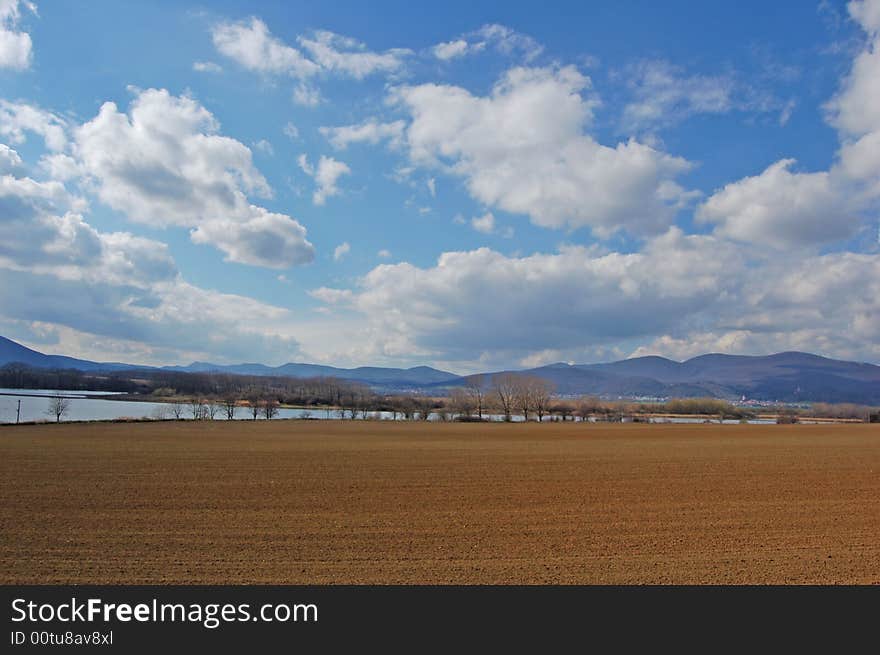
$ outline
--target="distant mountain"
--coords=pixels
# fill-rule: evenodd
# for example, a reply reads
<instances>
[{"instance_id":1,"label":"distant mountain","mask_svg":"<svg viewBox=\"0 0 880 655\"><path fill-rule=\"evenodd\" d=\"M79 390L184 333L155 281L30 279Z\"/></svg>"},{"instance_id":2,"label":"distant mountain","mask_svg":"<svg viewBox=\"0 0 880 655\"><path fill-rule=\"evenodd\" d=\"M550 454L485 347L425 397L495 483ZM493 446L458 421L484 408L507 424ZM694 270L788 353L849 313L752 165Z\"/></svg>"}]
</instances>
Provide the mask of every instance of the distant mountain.
<instances>
[{"instance_id":1,"label":"distant mountain","mask_svg":"<svg viewBox=\"0 0 880 655\"><path fill-rule=\"evenodd\" d=\"M554 364L522 371L505 371L537 375L552 382L560 395L593 395L609 398L668 397L690 397L707 396L737 400L743 396L755 400L849 402L880 405L880 365L834 360L803 352L784 352L766 356L703 355L681 362L655 356L634 358L608 363L584 365ZM187 366L147 367L114 362L102 363L56 355L46 355L0 336L0 365L17 362L40 368L70 368L85 371L143 369L189 372L218 372L230 374L303 378L310 377L330 377L365 383L378 391L421 390L440 393L465 383L467 378L425 366L407 368L360 367L349 369L305 363L289 363L274 367L256 363L221 365L196 361ZM489 386L492 376L502 372L483 374L484 385Z\"/></svg>"},{"instance_id":2,"label":"distant mountain","mask_svg":"<svg viewBox=\"0 0 880 655\"><path fill-rule=\"evenodd\" d=\"M217 372L244 375L292 377L297 378L331 377L360 382L379 387L391 386L400 387L423 386L447 382L458 379L457 375L425 366L420 366L407 369L372 367L361 367L350 369L321 365L301 363L289 363L274 367L256 364L219 365L201 362L195 362L187 366L163 367L163 370L186 372Z\"/></svg>"},{"instance_id":3,"label":"distant mountain","mask_svg":"<svg viewBox=\"0 0 880 655\"><path fill-rule=\"evenodd\" d=\"M880 405L880 366L835 360L801 352L785 352L767 356L738 356L719 354L707 354L682 362L655 356L635 358L608 363L585 365L554 364L518 372L538 376L551 381L560 395L592 395L615 398L660 397L692 397L701 396L734 399L744 396L756 400L850 402ZM493 374L487 374L483 376L487 384ZM450 384L463 384L463 378Z\"/></svg>"},{"instance_id":4,"label":"distant mountain","mask_svg":"<svg viewBox=\"0 0 880 655\"><path fill-rule=\"evenodd\" d=\"M0 336L0 365L11 363L19 363L38 368L67 369L75 369L83 371L105 370L123 370L133 368L143 368L125 364L112 362L101 363L58 355L48 355L35 351L4 337Z\"/></svg>"},{"instance_id":5,"label":"distant mountain","mask_svg":"<svg viewBox=\"0 0 880 655\"><path fill-rule=\"evenodd\" d=\"M107 363L97 362L56 355L47 355L28 348L4 337L0 337L0 365L11 363L22 363L36 368L73 369L84 371L153 370L194 373L199 372L218 372L230 374L303 378L320 377L331 377L364 383L379 389L406 389L417 388L458 379L458 375L425 366L420 366L407 369L372 367L361 367L350 369L303 363L289 363L275 367L254 363L230 365L221 365L204 362L194 362L186 366L151 367L111 362Z\"/></svg>"}]
</instances>

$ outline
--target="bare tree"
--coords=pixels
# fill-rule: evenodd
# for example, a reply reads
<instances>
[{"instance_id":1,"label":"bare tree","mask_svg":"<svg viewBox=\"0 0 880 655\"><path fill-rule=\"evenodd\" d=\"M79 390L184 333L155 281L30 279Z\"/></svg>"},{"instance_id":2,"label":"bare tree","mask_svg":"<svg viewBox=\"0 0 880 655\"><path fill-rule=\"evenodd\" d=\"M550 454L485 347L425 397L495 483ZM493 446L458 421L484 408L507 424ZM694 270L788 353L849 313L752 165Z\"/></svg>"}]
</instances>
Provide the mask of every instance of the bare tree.
<instances>
[{"instance_id":1,"label":"bare tree","mask_svg":"<svg viewBox=\"0 0 880 655\"><path fill-rule=\"evenodd\" d=\"M252 419L255 420L259 417L262 397L258 389L252 387L248 392L247 399Z\"/></svg>"},{"instance_id":2,"label":"bare tree","mask_svg":"<svg viewBox=\"0 0 880 655\"><path fill-rule=\"evenodd\" d=\"M203 415L207 418L211 420L215 419L220 410L220 403L215 399L210 399L205 403L204 408Z\"/></svg>"},{"instance_id":3,"label":"bare tree","mask_svg":"<svg viewBox=\"0 0 880 655\"><path fill-rule=\"evenodd\" d=\"M484 376L481 374L469 376L465 382L465 388L473 402L478 416L481 420L483 418L484 400Z\"/></svg>"},{"instance_id":4,"label":"bare tree","mask_svg":"<svg viewBox=\"0 0 880 655\"><path fill-rule=\"evenodd\" d=\"M492 391L504 416L505 421L510 421L516 398L516 394L518 387L518 375L511 373L501 373L492 377Z\"/></svg>"},{"instance_id":5,"label":"bare tree","mask_svg":"<svg viewBox=\"0 0 880 655\"><path fill-rule=\"evenodd\" d=\"M182 418L184 410L184 404L178 400L170 403L170 410L174 418L178 420Z\"/></svg>"},{"instance_id":6,"label":"bare tree","mask_svg":"<svg viewBox=\"0 0 880 655\"><path fill-rule=\"evenodd\" d=\"M533 395L531 387L531 382L529 376L521 375L516 375L513 385L514 391L514 405L521 412L524 421L528 422L530 412L533 408Z\"/></svg>"},{"instance_id":7,"label":"bare tree","mask_svg":"<svg viewBox=\"0 0 880 655\"><path fill-rule=\"evenodd\" d=\"M452 390L449 400L450 409L456 414L461 417L470 418L476 409L476 404L473 397L467 388L457 388Z\"/></svg>"},{"instance_id":8,"label":"bare tree","mask_svg":"<svg viewBox=\"0 0 880 655\"><path fill-rule=\"evenodd\" d=\"M527 384L531 398L531 403L539 422L542 422L544 414L548 413L550 404L552 400L552 396L555 386L552 382L536 376L528 376Z\"/></svg>"},{"instance_id":9,"label":"bare tree","mask_svg":"<svg viewBox=\"0 0 880 655\"><path fill-rule=\"evenodd\" d=\"M263 415L265 419L269 420L273 418L277 415L279 406L278 400L276 398L267 396L267 397L263 399L262 404Z\"/></svg>"},{"instance_id":10,"label":"bare tree","mask_svg":"<svg viewBox=\"0 0 880 655\"><path fill-rule=\"evenodd\" d=\"M194 398L190 402L190 411L191 415L194 420L201 420L204 416L204 401L200 398Z\"/></svg>"},{"instance_id":11,"label":"bare tree","mask_svg":"<svg viewBox=\"0 0 880 655\"><path fill-rule=\"evenodd\" d=\"M54 417L58 423L66 412L67 413L70 407L71 399L58 394L50 398L47 411L47 414Z\"/></svg>"},{"instance_id":12,"label":"bare tree","mask_svg":"<svg viewBox=\"0 0 880 655\"><path fill-rule=\"evenodd\" d=\"M423 421L427 421L435 406L435 402L432 397L422 394L416 394L412 398L418 412L419 419Z\"/></svg>"},{"instance_id":13,"label":"bare tree","mask_svg":"<svg viewBox=\"0 0 880 655\"><path fill-rule=\"evenodd\" d=\"M223 408L224 408L227 420L233 420L237 409L237 400L236 396L231 394L224 397L223 402Z\"/></svg>"}]
</instances>

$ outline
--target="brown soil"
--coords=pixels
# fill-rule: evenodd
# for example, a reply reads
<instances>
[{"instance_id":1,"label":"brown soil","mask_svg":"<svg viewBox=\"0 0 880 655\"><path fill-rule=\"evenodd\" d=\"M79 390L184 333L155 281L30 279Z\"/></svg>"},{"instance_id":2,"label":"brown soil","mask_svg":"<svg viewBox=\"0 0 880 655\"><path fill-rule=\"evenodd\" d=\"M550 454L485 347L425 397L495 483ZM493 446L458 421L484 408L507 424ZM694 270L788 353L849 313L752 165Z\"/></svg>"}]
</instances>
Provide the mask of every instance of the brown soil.
<instances>
[{"instance_id":1,"label":"brown soil","mask_svg":"<svg viewBox=\"0 0 880 655\"><path fill-rule=\"evenodd\" d=\"M19 426L0 428L0 583L461 583L880 583L880 425L510 425L313 421Z\"/></svg>"}]
</instances>

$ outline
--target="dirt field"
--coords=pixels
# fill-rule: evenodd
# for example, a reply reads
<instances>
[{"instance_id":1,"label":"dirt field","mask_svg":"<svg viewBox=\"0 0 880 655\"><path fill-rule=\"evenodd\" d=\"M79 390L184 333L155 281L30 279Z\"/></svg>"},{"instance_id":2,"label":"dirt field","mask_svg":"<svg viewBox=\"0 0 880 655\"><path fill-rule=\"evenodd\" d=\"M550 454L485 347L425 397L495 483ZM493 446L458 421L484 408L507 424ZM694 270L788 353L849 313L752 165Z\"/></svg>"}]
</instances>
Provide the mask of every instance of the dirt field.
<instances>
[{"instance_id":1,"label":"dirt field","mask_svg":"<svg viewBox=\"0 0 880 655\"><path fill-rule=\"evenodd\" d=\"M412 424L383 422L278 421L250 423L227 422L0 427L0 583L21 583L880 583L880 426L549 425Z\"/></svg>"}]
</instances>

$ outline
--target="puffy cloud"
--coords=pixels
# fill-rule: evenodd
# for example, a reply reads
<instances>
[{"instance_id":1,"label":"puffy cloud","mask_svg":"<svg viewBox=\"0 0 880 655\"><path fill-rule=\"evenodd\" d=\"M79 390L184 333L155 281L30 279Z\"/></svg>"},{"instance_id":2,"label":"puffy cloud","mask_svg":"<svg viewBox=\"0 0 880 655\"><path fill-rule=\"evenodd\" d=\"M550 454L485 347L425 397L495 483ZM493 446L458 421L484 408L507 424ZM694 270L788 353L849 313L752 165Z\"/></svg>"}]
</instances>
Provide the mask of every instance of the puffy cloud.
<instances>
[{"instance_id":1,"label":"puffy cloud","mask_svg":"<svg viewBox=\"0 0 880 655\"><path fill-rule=\"evenodd\" d=\"M302 171L314 179L317 187L313 194L313 204L318 205L325 205L326 199L341 193L336 183L342 175L350 174L350 169L346 164L331 157L321 156L316 167L309 163L307 156L303 154L298 159L298 163Z\"/></svg>"},{"instance_id":2,"label":"puffy cloud","mask_svg":"<svg viewBox=\"0 0 880 655\"><path fill-rule=\"evenodd\" d=\"M55 152L64 150L67 144L67 122L59 116L25 103L15 103L0 99L0 135L14 144L24 143L28 132L36 134L42 137L47 148Z\"/></svg>"},{"instance_id":3,"label":"puffy cloud","mask_svg":"<svg viewBox=\"0 0 880 655\"><path fill-rule=\"evenodd\" d=\"M378 251L377 256L382 259L387 259L391 258L392 255L390 251L386 249L380 249L382 250Z\"/></svg>"},{"instance_id":4,"label":"puffy cloud","mask_svg":"<svg viewBox=\"0 0 880 655\"><path fill-rule=\"evenodd\" d=\"M30 2L15 0L0 0L0 69L7 68L14 70L24 70L30 67L32 56L32 41L29 34L18 30L22 7L35 14L37 13L36 5Z\"/></svg>"},{"instance_id":5,"label":"puffy cloud","mask_svg":"<svg viewBox=\"0 0 880 655\"><path fill-rule=\"evenodd\" d=\"M298 37L298 42L312 57L323 70L334 72L360 79L372 74L382 72L388 73L397 71L403 67L405 57L412 52L408 50L397 48L381 53L369 51L364 44L355 39L324 30L318 30L311 38L303 36Z\"/></svg>"},{"instance_id":6,"label":"puffy cloud","mask_svg":"<svg viewBox=\"0 0 880 655\"><path fill-rule=\"evenodd\" d=\"M265 23L253 16L249 21L218 23L212 30L213 43L220 53L234 60L248 70L263 73L284 74L299 78L307 78L319 72L320 67L296 49L287 45L271 34Z\"/></svg>"},{"instance_id":7,"label":"puffy cloud","mask_svg":"<svg viewBox=\"0 0 880 655\"><path fill-rule=\"evenodd\" d=\"M661 333L725 303L736 292L739 280L735 272L744 268L737 249L710 236L686 236L674 229L650 241L644 252L628 254L606 253L584 247L568 247L555 254L537 254L525 257L508 257L487 248L442 254L434 267L420 268L407 263L379 265L360 280L358 289L318 289L311 294L321 301L349 307L365 316L381 352L408 359L411 353L454 361L476 360L488 353L506 352L509 358L518 358L551 345L559 350L578 349Z\"/></svg>"},{"instance_id":8,"label":"puffy cloud","mask_svg":"<svg viewBox=\"0 0 880 655\"><path fill-rule=\"evenodd\" d=\"M287 122L282 130L284 134L288 137L293 140L297 140L300 135L299 131L295 124L291 122Z\"/></svg>"},{"instance_id":9,"label":"puffy cloud","mask_svg":"<svg viewBox=\"0 0 880 655\"><path fill-rule=\"evenodd\" d=\"M794 245L814 245L842 239L851 235L859 225L859 217L848 203L845 191L836 186L835 178L827 172L805 173L790 172L795 160L787 159L773 164L760 174L729 184L717 192L700 207L697 214L699 220L717 223L719 234L738 240L759 244L763 243L783 248Z\"/></svg>"},{"instance_id":10,"label":"puffy cloud","mask_svg":"<svg viewBox=\"0 0 880 655\"><path fill-rule=\"evenodd\" d=\"M214 73L219 73L223 71L222 67L214 62L208 62L198 61L193 63L193 70L197 72Z\"/></svg>"},{"instance_id":11,"label":"puffy cloud","mask_svg":"<svg viewBox=\"0 0 880 655\"><path fill-rule=\"evenodd\" d=\"M643 60L625 68L617 75L625 79L626 88L632 99L624 106L620 121L622 130L629 133L671 125L697 114L723 114L731 111L768 112L779 112L779 123L783 125L788 122L795 105L794 100L782 101L771 92L743 82L731 73L717 75L689 74L682 68L663 60Z\"/></svg>"},{"instance_id":12,"label":"puffy cloud","mask_svg":"<svg viewBox=\"0 0 880 655\"><path fill-rule=\"evenodd\" d=\"M13 173L20 171L24 165L19 155L15 150L4 144L0 143L0 174Z\"/></svg>"},{"instance_id":13,"label":"puffy cloud","mask_svg":"<svg viewBox=\"0 0 880 655\"><path fill-rule=\"evenodd\" d=\"M477 231L486 234L491 234L495 229L495 216L490 212L487 213L479 217L475 217L471 219L471 226Z\"/></svg>"},{"instance_id":14,"label":"puffy cloud","mask_svg":"<svg viewBox=\"0 0 880 655\"><path fill-rule=\"evenodd\" d=\"M431 53L438 59L446 61L481 52L490 47L507 56L520 55L527 63L542 53L543 47L530 36L520 33L506 26L498 24L486 24L478 29L453 40L437 44L430 49Z\"/></svg>"},{"instance_id":15,"label":"puffy cloud","mask_svg":"<svg viewBox=\"0 0 880 655\"><path fill-rule=\"evenodd\" d=\"M345 257L351 250L350 246L348 242L343 242L334 249L333 256L334 261L339 261Z\"/></svg>"},{"instance_id":16,"label":"puffy cloud","mask_svg":"<svg viewBox=\"0 0 880 655\"><path fill-rule=\"evenodd\" d=\"M466 41L462 39L459 39L448 42L440 43L434 46L431 50L436 58L446 61L463 56L467 53L470 48L470 44Z\"/></svg>"},{"instance_id":17,"label":"puffy cloud","mask_svg":"<svg viewBox=\"0 0 880 655\"><path fill-rule=\"evenodd\" d=\"M214 45L221 54L234 60L248 70L265 74L288 75L297 79L304 80L323 72L361 79L375 73L393 73L402 68L406 56L410 54L409 50L397 48L381 53L370 51L360 41L324 30L319 30L308 36L301 35L296 38L302 50L292 47L271 34L266 24L255 16L246 21L238 22L221 22L213 27L212 34ZM309 105L315 104L313 92L307 87L299 86L295 95L299 104Z\"/></svg>"},{"instance_id":18,"label":"puffy cloud","mask_svg":"<svg viewBox=\"0 0 880 655\"><path fill-rule=\"evenodd\" d=\"M374 119L370 119L360 124L337 127L320 127L319 131L331 144L335 149L345 149L350 143L368 143L374 145L387 138L394 147L400 145L405 126L404 121L400 120L388 123L381 123Z\"/></svg>"},{"instance_id":19,"label":"puffy cloud","mask_svg":"<svg viewBox=\"0 0 880 655\"><path fill-rule=\"evenodd\" d=\"M156 358L162 363L184 357L239 359L249 352L250 358L274 359L298 351L297 341L289 334L292 318L289 311L248 298L195 287L182 279L165 243L124 232L101 232L85 221L86 204L57 181L41 181L4 174L0 178L0 320L26 326L41 326L69 337L62 352L75 354L104 349L99 359L107 359L107 352L125 353L145 362ZM235 224L227 229L241 229Z\"/></svg>"},{"instance_id":20,"label":"puffy cloud","mask_svg":"<svg viewBox=\"0 0 880 655\"><path fill-rule=\"evenodd\" d=\"M623 229L636 234L658 233L667 227L689 195L673 179L691 166L687 162L632 139L612 147L601 145L585 132L596 102L581 96L591 82L572 66L561 68L516 68L509 70L486 97L477 97L460 87L430 84L395 89L391 99L410 113L412 120L405 133L411 161L424 166L446 166L450 172L465 178L470 194L484 205L527 215L537 225L553 228L589 227L602 237Z\"/></svg>"},{"instance_id":21,"label":"puffy cloud","mask_svg":"<svg viewBox=\"0 0 880 655\"><path fill-rule=\"evenodd\" d=\"M854 234L880 194L880 56L880 38L874 19L880 10L880 0L849 3L850 12L868 33L869 39L864 48L855 58L852 68L835 97L828 103L829 119L840 131L841 143L836 160L827 171L804 173L790 171L795 160L783 159L773 164L761 173L729 184L714 193L697 211L697 219L718 223L718 233L743 241L780 247L816 246L845 239Z\"/></svg>"},{"instance_id":22,"label":"puffy cloud","mask_svg":"<svg viewBox=\"0 0 880 655\"><path fill-rule=\"evenodd\" d=\"M192 233L193 243L213 245L226 253L226 261L278 269L309 263L314 259L314 249L306 237L306 230L297 222L282 214L272 213L261 207L250 205L247 216L241 219L220 219L203 222Z\"/></svg>"},{"instance_id":23,"label":"puffy cloud","mask_svg":"<svg viewBox=\"0 0 880 655\"><path fill-rule=\"evenodd\" d=\"M209 111L190 98L171 96L167 91L151 89L137 94L128 114L120 112L114 103L105 103L95 118L75 130L75 151L83 171L101 200L110 206L125 213L133 220L159 226L176 225L193 228L192 237L196 243L210 243L225 253L228 261L278 268L310 262L315 252L302 225L288 216L272 213L248 202L246 193L268 196L271 192L265 180L253 164L250 150L240 142L217 134L219 125Z\"/></svg>"},{"instance_id":24,"label":"puffy cloud","mask_svg":"<svg viewBox=\"0 0 880 655\"><path fill-rule=\"evenodd\" d=\"M305 84L300 84L293 90L292 99L295 104L306 107L317 107L323 100L323 99L319 91L315 88Z\"/></svg>"}]
</instances>

